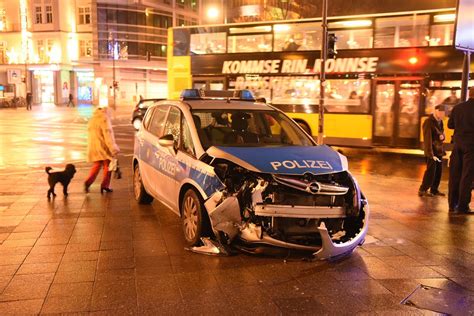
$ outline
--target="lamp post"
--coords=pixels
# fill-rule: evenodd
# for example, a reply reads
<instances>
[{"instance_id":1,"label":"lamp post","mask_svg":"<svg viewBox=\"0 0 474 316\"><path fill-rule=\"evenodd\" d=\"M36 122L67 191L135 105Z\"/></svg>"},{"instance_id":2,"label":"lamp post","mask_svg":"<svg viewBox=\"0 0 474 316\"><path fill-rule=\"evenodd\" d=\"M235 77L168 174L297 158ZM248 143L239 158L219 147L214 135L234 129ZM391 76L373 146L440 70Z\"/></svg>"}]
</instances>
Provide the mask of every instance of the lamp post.
<instances>
[{"instance_id":1,"label":"lamp post","mask_svg":"<svg viewBox=\"0 0 474 316\"><path fill-rule=\"evenodd\" d=\"M323 0L322 11L322 44L321 53L320 82L320 94L319 107L318 142L319 144L323 144L324 128L324 112L325 84L325 68L327 56L328 41L327 18L327 14L328 0Z\"/></svg>"}]
</instances>

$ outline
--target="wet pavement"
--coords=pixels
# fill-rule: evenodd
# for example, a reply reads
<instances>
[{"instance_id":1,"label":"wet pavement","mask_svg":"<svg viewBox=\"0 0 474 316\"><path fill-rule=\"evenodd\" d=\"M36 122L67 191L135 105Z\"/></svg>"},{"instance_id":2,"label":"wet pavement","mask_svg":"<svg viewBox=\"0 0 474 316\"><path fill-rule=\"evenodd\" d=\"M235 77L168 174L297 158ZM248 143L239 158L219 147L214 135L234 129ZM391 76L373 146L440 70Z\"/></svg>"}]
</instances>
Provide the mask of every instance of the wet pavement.
<instances>
[{"instance_id":1,"label":"wet pavement","mask_svg":"<svg viewBox=\"0 0 474 316\"><path fill-rule=\"evenodd\" d=\"M120 158L123 174L122 180L113 179L114 193L100 194L97 180L87 195L83 193L83 182L90 166L84 162L86 116L77 108L50 108L47 120L41 118L42 107L31 112L0 109L0 314L46 314L51 313L118 314L269 314L378 314L385 315L414 314L430 314L425 310L399 303L421 285L442 289L450 297L460 297L462 301L445 299L450 311L460 315L474 314L474 216L449 216L446 197L420 198L416 195L423 170L422 157L346 150L351 167L370 203L371 217L367 241L348 258L335 262L309 262L297 259L256 257L240 254L229 257L213 257L186 252L179 219L158 201L148 206L139 205L133 200L130 168L133 132L125 110L114 122L116 135L122 150ZM47 184L44 166L49 165L59 168L72 160L78 169L69 190L70 196L66 199L60 194L52 202L46 199ZM447 183L444 177L440 190L447 192ZM424 307L439 306L425 301Z\"/></svg>"}]
</instances>

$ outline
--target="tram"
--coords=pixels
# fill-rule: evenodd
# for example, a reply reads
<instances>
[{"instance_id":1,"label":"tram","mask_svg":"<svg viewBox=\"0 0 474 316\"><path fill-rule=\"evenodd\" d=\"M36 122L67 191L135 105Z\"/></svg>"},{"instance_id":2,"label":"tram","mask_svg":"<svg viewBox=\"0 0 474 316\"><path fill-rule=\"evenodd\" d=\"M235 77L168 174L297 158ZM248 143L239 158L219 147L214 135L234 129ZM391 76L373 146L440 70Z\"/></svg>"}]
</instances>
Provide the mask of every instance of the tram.
<instances>
[{"instance_id":1,"label":"tram","mask_svg":"<svg viewBox=\"0 0 474 316\"><path fill-rule=\"evenodd\" d=\"M328 30L337 37L337 57L326 61L325 116L324 142L331 145L364 147L383 146L398 148L419 148L422 141L421 124L437 104L446 104L449 113L453 106L460 101L463 54L453 48L455 8L366 15L332 17L328 19ZM317 137L318 129L319 82L321 38L321 19L304 19L298 20L178 27L168 29L168 83L169 97L178 98L181 91L187 88L197 88L209 90L228 89L251 89L255 94L288 114L312 135ZM447 130L447 142L451 139L452 131ZM474 86L474 79L468 85Z\"/></svg>"}]
</instances>

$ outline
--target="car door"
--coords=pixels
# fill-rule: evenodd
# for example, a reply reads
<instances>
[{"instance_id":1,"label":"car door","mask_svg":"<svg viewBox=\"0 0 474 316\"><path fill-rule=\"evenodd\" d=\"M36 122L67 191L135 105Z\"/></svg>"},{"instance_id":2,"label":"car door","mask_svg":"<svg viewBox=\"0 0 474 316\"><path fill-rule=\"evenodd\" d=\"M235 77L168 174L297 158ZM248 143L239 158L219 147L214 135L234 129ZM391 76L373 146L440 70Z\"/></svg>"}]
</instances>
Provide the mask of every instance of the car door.
<instances>
[{"instance_id":1,"label":"car door","mask_svg":"<svg viewBox=\"0 0 474 316\"><path fill-rule=\"evenodd\" d=\"M157 160L158 168L160 174L158 181L155 182L155 190L160 197L162 202L171 207L174 212L179 213L179 208L175 197L180 193L177 192L177 180L179 169L177 158L178 149L180 144L181 126L180 127L181 113L177 107L171 106L164 124L162 136L172 135L174 142L174 146L170 147L164 147L157 143L156 148L155 156Z\"/></svg>"},{"instance_id":2,"label":"car door","mask_svg":"<svg viewBox=\"0 0 474 316\"><path fill-rule=\"evenodd\" d=\"M140 169L143 182L146 190L156 198L161 199L162 197L156 189L156 183L160 182L164 177L160 170L160 155L156 153L161 150L158 141L163 134L163 130L169 109L169 105L157 105L148 111L145 118L143 126L137 134L137 137L139 149Z\"/></svg>"}]
</instances>

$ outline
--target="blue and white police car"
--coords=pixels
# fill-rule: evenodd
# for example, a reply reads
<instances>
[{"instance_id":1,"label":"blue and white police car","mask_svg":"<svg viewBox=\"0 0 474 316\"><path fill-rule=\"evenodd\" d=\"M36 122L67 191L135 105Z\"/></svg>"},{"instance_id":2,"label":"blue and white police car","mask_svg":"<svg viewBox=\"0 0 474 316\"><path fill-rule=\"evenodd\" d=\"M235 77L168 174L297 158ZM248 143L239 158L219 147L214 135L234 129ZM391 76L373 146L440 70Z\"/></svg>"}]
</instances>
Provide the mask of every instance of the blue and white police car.
<instances>
[{"instance_id":1,"label":"blue and white police car","mask_svg":"<svg viewBox=\"0 0 474 316\"><path fill-rule=\"evenodd\" d=\"M326 259L347 254L363 243L368 227L369 206L356 181L348 170L347 158L325 145L319 145L296 123L280 111L267 104L254 100L249 90L216 92L189 89L184 91L180 101L159 101L149 108L135 139L133 163L134 175L133 179L134 195L139 204L151 203L154 198L164 204L182 218L184 237L192 249L198 252L225 253L233 248L252 253L263 253L267 250L288 249L311 253L315 258Z\"/></svg>"}]
</instances>

